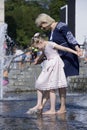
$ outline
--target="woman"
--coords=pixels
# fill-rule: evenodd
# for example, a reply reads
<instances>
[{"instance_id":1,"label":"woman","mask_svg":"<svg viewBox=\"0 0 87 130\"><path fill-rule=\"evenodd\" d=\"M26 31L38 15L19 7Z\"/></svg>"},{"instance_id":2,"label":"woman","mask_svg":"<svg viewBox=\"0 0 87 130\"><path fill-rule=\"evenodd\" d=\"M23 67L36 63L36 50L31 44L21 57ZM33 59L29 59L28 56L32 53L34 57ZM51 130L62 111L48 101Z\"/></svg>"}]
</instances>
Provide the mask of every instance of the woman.
<instances>
[{"instance_id":1,"label":"woman","mask_svg":"<svg viewBox=\"0 0 87 130\"><path fill-rule=\"evenodd\" d=\"M35 21L36 25L42 29L46 30L50 30L49 39L51 41L58 43L60 45L76 50L81 56L82 54L82 52L80 48L79 49L79 45L75 38L71 32L66 24L61 22L56 22L53 18L48 15L44 13L43 13L39 15L38 16ZM69 76L79 75L79 64L78 57L75 55L71 53L67 52L59 51L59 53L64 63L64 69L66 77L67 78ZM57 112L59 114L66 112L66 105L65 107L66 101L66 88L59 88L59 92L61 105L60 108ZM44 98L43 101L43 103L44 105L47 99Z\"/></svg>"}]
</instances>

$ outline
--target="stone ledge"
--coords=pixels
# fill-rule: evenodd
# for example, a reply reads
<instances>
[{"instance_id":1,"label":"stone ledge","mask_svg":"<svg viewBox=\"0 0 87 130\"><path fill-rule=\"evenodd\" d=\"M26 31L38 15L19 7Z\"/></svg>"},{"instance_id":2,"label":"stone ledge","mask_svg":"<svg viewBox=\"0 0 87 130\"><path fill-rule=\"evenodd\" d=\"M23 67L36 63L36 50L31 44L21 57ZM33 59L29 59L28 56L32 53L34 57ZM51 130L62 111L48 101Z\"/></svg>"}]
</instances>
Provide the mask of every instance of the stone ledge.
<instances>
[{"instance_id":1,"label":"stone ledge","mask_svg":"<svg viewBox=\"0 0 87 130\"><path fill-rule=\"evenodd\" d=\"M80 91L86 92L87 90L87 76L84 76L81 75L77 76L69 77L68 83L68 87L70 91L77 91L75 92Z\"/></svg>"}]
</instances>

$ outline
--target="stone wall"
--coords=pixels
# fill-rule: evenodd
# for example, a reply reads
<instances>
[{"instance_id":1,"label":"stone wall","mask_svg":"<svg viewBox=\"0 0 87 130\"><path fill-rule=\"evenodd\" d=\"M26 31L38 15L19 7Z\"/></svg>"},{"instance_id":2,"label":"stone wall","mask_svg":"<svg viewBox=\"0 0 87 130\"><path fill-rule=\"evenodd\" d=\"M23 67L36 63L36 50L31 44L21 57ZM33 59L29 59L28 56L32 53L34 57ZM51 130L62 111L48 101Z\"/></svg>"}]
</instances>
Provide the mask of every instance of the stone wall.
<instances>
[{"instance_id":1,"label":"stone wall","mask_svg":"<svg viewBox=\"0 0 87 130\"><path fill-rule=\"evenodd\" d=\"M35 87L35 82L40 73L41 69L41 66L39 65L25 65L24 69L22 71L19 69L18 68L18 63L16 63L16 68L14 65L13 70L12 68L9 74L9 80L10 82L8 86L7 85L7 90L10 91L34 91L35 89L34 85Z\"/></svg>"},{"instance_id":2,"label":"stone wall","mask_svg":"<svg viewBox=\"0 0 87 130\"><path fill-rule=\"evenodd\" d=\"M18 70L18 66L16 63L16 68L14 64L13 70L12 68L9 74L9 78L10 82L8 86L7 87L8 89L6 90L11 91L34 91L35 89L34 84L35 86L35 82L41 71L41 66L39 65L28 65L28 62L25 66L25 68L22 72L19 68ZM86 91L87 89L87 64L84 64L84 63L83 59L80 59L80 75L78 76L73 76L68 78L68 85L69 87L68 86L69 91Z\"/></svg>"},{"instance_id":3,"label":"stone wall","mask_svg":"<svg viewBox=\"0 0 87 130\"><path fill-rule=\"evenodd\" d=\"M69 91L81 91L82 93L82 91L86 92L87 90L87 63L85 64L83 59L79 59L80 63L80 75L79 76L75 76L69 77L68 81Z\"/></svg>"}]
</instances>

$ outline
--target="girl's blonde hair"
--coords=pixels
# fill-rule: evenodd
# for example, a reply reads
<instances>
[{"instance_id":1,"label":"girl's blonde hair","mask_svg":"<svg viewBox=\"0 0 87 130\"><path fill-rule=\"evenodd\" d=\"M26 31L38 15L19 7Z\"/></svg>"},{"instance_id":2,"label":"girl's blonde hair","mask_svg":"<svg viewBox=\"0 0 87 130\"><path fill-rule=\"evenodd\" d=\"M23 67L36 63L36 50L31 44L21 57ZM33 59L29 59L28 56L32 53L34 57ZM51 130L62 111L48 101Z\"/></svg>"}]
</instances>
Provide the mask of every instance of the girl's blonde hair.
<instances>
[{"instance_id":1,"label":"girl's blonde hair","mask_svg":"<svg viewBox=\"0 0 87 130\"><path fill-rule=\"evenodd\" d=\"M55 20L51 17L48 15L44 13L40 13L42 14L39 14L35 21L35 24L39 27L40 27L42 23L47 23L47 26L51 25L54 21L55 23Z\"/></svg>"},{"instance_id":2,"label":"girl's blonde hair","mask_svg":"<svg viewBox=\"0 0 87 130\"><path fill-rule=\"evenodd\" d=\"M43 39L40 33L35 33L31 40L31 43L34 47L34 45L39 43L41 39Z\"/></svg>"}]
</instances>

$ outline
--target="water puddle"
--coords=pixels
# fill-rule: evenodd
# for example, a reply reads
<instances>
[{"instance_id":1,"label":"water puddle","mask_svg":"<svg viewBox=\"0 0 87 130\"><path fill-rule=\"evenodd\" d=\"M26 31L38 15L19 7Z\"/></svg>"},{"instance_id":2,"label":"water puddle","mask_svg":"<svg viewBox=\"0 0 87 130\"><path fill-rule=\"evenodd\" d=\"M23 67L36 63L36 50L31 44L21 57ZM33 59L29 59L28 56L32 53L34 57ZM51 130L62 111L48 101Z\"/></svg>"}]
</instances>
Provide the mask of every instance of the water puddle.
<instances>
[{"instance_id":1,"label":"water puddle","mask_svg":"<svg viewBox=\"0 0 87 130\"><path fill-rule=\"evenodd\" d=\"M14 93L6 94L5 98L4 100L0 100L0 129L3 130L86 130L87 128L87 103L86 105L87 98L87 94L78 94L73 93L71 94L67 94L67 102L66 104L67 108L67 112L66 114L56 115L38 115L34 114L32 115L26 114L26 112L29 108L33 107L36 103L36 93L31 92L29 93ZM59 107L59 97L57 94L57 102L56 109L60 108ZM50 108L49 103L50 102L48 102L44 109L44 111Z\"/></svg>"}]
</instances>

